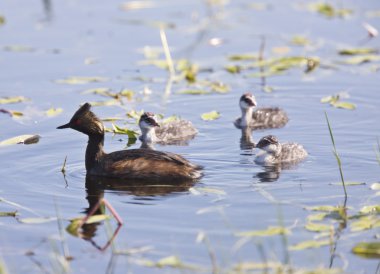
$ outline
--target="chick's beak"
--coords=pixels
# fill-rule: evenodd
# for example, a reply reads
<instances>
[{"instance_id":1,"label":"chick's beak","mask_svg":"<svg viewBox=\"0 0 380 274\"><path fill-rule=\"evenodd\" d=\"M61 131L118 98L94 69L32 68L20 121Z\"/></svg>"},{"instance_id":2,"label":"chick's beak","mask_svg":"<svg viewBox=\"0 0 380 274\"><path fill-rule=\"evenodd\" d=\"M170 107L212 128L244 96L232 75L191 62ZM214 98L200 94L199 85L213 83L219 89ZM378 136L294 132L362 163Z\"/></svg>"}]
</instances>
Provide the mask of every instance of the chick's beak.
<instances>
[{"instance_id":1,"label":"chick's beak","mask_svg":"<svg viewBox=\"0 0 380 274\"><path fill-rule=\"evenodd\" d=\"M62 125L56 128L59 129L70 128L70 123L68 123L63 125Z\"/></svg>"},{"instance_id":2,"label":"chick's beak","mask_svg":"<svg viewBox=\"0 0 380 274\"><path fill-rule=\"evenodd\" d=\"M249 105L254 107L255 105L256 107L256 102L252 100L250 100L249 103Z\"/></svg>"}]
</instances>

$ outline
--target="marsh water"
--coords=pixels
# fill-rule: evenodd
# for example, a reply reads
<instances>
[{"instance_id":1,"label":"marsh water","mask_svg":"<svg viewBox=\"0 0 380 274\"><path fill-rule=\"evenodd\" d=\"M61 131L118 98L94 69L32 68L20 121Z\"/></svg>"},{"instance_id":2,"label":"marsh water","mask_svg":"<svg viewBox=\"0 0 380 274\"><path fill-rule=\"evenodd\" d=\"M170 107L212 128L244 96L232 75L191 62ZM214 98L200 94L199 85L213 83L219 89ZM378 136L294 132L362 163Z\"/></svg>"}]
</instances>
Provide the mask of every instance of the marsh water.
<instances>
[{"instance_id":1,"label":"marsh water","mask_svg":"<svg viewBox=\"0 0 380 274\"><path fill-rule=\"evenodd\" d=\"M350 222L327 218L319 222L331 226L331 230L314 232L305 228L309 215L318 213L305 209L316 206L339 206L345 202L339 171L325 117L326 111L330 121L346 181L361 183L348 186L347 212L354 216L362 207L379 204L379 197L370 186L379 180L380 166L376 158L377 139L380 131L379 114L379 61L356 65L343 65L338 62L345 59L336 52L343 48L379 48L379 38L368 39L363 21L380 28L380 17L370 17L370 12L380 9L379 1L333 1L337 7L350 9L354 12L346 18L329 18L308 10L309 1L268 1L259 6L249 1L141 1L128 3L120 1L38 1L2 0L0 4L0 15L6 19L0 27L0 97L23 96L31 100L15 104L4 104L1 108L23 112L24 116L14 118L1 113L1 140L24 134L37 134L42 136L37 144L0 146L1 179L0 190L0 212L18 211L17 217L0 217L0 258L9 273L162 273L190 272L217 273L271 272L291 266L292 271L320 270L353 273L376 273L379 268L379 258L367 258L352 253L352 248L359 242L378 242L379 230L375 227L356 231ZM117 105L92 107L100 118L117 117L127 119L126 112L145 110L169 116L176 115L191 121L200 132L187 146L156 146L156 149L178 153L204 167L204 177L194 185L117 187L110 187L108 182L86 178L84 159L87 136L72 130L56 130L57 126L67 123L80 104L87 102L104 102L112 99L83 91L104 87L116 92L125 89L133 91L132 99L122 98ZM303 144L310 154L307 160L290 169L271 170L253 163L257 150L244 147L241 142L243 133L234 127L233 122L240 114L238 99L246 91L254 92L259 106L279 106L287 111L290 121L284 128L254 131L251 137L255 143L264 135L274 134L282 141L293 141ZM261 46L264 59L282 56L319 56L321 65L310 73L305 73L303 68L293 68L264 80L274 90L266 93L262 88L263 79L249 76L258 69L233 74L223 68L232 63L227 58L234 54L258 53ZM230 87L229 92L202 94L181 94L187 90L210 90L201 84L178 81L167 87L169 71L150 65L142 65L138 62L147 58L143 53L160 51L158 58L165 60L160 37L159 23L167 24L164 29L173 60L185 59L200 66L196 81L222 82ZM124 221L110 245L102 250L117 227L113 219L85 226L81 237L71 235L65 229L73 218L81 216L99 197L105 197ZM351 97L342 99L357 105L355 110L336 108L320 102L320 98L346 91ZM127 149L127 135L106 133L105 151ZM290 234L242 237L244 231L267 231L268 227L288 228ZM56 83L73 76L104 77L106 81L78 84ZM321 242L326 240L330 243L308 249L292 250L299 243L311 240ZM307 37L311 44L304 46L295 46L288 42L296 35ZM220 112L220 118L210 121L201 120L201 114L214 110ZM59 115L44 115L50 107L64 109ZM137 130L136 124L114 121L119 126ZM60 170L67 155L65 177ZM267 268L262 268L252 263L263 263ZM137 142L130 147L137 148L141 144ZM242 66L254 61L242 61ZM53 219L42 223L43 218Z\"/></svg>"}]
</instances>

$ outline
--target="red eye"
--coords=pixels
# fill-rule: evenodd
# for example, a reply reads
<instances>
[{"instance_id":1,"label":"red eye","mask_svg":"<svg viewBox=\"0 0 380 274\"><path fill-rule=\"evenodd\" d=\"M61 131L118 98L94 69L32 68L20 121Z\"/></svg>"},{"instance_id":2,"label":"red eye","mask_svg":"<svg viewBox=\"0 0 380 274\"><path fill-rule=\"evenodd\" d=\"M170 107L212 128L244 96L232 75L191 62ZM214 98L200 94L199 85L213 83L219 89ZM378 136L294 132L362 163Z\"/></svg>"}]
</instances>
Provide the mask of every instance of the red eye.
<instances>
[{"instance_id":1,"label":"red eye","mask_svg":"<svg viewBox=\"0 0 380 274\"><path fill-rule=\"evenodd\" d=\"M78 119L74 121L75 126L76 125L80 125L81 123L82 122Z\"/></svg>"}]
</instances>

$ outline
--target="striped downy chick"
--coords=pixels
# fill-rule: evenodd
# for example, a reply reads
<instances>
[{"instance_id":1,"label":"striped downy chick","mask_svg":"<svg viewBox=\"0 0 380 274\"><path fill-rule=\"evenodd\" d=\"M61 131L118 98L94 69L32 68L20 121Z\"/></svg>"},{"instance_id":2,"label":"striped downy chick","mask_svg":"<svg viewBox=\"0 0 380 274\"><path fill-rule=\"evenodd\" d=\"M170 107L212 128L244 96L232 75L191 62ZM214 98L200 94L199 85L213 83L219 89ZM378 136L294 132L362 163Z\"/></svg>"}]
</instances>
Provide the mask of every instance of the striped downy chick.
<instances>
[{"instance_id":1,"label":"striped downy chick","mask_svg":"<svg viewBox=\"0 0 380 274\"><path fill-rule=\"evenodd\" d=\"M257 104L255 97L250 93L245 93L240 97L239 104L241 110L242 116L235 121L235 126L239 128L248 127L255 129L280 128L286 125L289 119L285 111L277 107L256 108Z\"/></svg>"},{"instance_id":2,"label":"striped downy chick","mask_svg":"<svg viewBox=\"0 0 380 274\"><path fill-rule=\"evenodd\" d=\"M272 135L268 135L260 139L256 146L256 147L264 151L256 156L255 161L256 163L265 165L278 164L295 163L299 162L303 160L307 157L308 153L303 147L302 145L295 143L280 143L276 137Z\"/></svg>"}]
</instances>

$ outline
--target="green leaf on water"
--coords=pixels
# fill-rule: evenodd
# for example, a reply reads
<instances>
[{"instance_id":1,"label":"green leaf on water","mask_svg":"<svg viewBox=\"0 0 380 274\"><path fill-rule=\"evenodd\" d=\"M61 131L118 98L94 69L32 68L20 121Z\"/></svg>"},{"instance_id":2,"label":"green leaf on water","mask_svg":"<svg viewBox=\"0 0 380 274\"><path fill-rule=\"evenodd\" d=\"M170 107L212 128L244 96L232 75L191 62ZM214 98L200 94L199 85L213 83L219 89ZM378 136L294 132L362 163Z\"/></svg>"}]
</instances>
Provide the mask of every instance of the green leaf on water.
<instances>
[{"instance_id":1,"label":"green leaf on water","mask_svg":"<svg viewBox=\"0 0 380 274\"><path fill-rule=\"evenodd\" d=\"M124 89L122 90L118 93L117 94L123 97L126 97L129 101L133 99L134 93L134 91L128 89Z\"/></svg>"},{"instance_id":2,"label":"green leaf on water","mask_svg":"<svg viewBox=\"0 0 380 274\"><path fill-rule=\"evenodd\" d=\"M12 211L14 212L0 212L0 217L15 217L17 215L17 211Z\"/></svg>"},{"instance_id":3,"label":"green leaf on water","mask_svg":"<svg viewBox=\"0 0 380 274\"><path fill-rule=\"evenodd\" d=\"M180 260L180 258L176 256L172 255L172 256L165 257L161 259L156 262L149 260L142 260L138 261L138 263L147 267L154 267L161 268L168 267L180 269L186 269L197 270L200 268L194 265L186 264Z\"/></svg>"},{"instance_id":4,"label":"green leaf on water","mask_svg":"<svg viewBox=\"0 0 380 274\"><path fill-rule=\"evenodd\" d=\"M108 122L121 121L126 119L119 117L108 117L106 118L102 118L101 120L105 122Z\"/></svg>"},{"instance_id":5,"label":"green leaf on water","mask_svg":"<svg viewBox=\"0 0 380 274\"><path fill-rule=\"evenodd\" d=\"M351 65L359 65L365 63L376 61L380 61L380 56L378 55L359 55L361 56L356 56L339 61L339 63Z\"/></svg>"},{"instance_id":6,"label":"green leaf on water","mask_svg":"<svg viewBox=\"0 0 380 274\"><path fill-rule=\"evenodd\" d=\"M341 55L356 55L369 54L373 54L378 53L378 50L374 48L351 48L347 49L342 49L337 52Z\"/></svg>"},{"instance_id":7,"label":"green leaf on water","mask_svg":"<svg viewBox=\"0 0 380 274\"><path fill-rule=\"evenodd\" d=\"M138 62L138 65L152 65L157 67L161 69L168 70L169 68L168 64L166 59L150 59L148 60L143 60Z\"/></svg>"},{"instance_id":8,"label":"green leaf on water","mask_svg":"<svg viewBox=\"0 0 380 274\"><path fill-rule=\"evenodd\" d=\"M182 263L180 259L176 256L169 256L164 258L163 258L159 260L156 264L157 267L163 267L167 266L174 267L181 267L182 265Z\"/></svg>"},{"instance_id":9,"label":"green leaf on water","mask_svg":"<svg viewBox=\"0 0 380 274\"><path fill-rule=\"evenodd\" d=\"M271 4L267 3L249 3L247 6L252 9L259 11L268 10L272 8Z\"/></svg>"},{"instance_id":10,"label":"green leaf on water","mask_svg":"<svg viewBox=\"0 0 380 274\"><path fill-rule=\"evenodd\" d=\"M237 74L241 72L242 68L241 66L237 65L228 65L230 66L225 66L225 70L230 73L233 74Z\"/></svg>"},{"instance_id":11,"label":"green leaf on water","mask_svg":"<svg viewBox=\"0 0 380 274\"><path fill-rule=\"evenodd\" d=\"M20 117L24 115L22 112L18 111L10 111L12 117Z\"/></svg>"},{"instance_id":12,"label":"green leaf on water","mask_svg":"<svg viewBox=\"0 0 380 274\"><path fill-rule=\"evenodd\" d=\"M285 73L282 71L275 71L267 70L265 71L260 71L253 73L251 73L247 75L248 77L259 78L269 77L278 75L282 75Z\"/></svg>"},{"instance_id":13,"label":"green leaf on water","mask_svg":"<svg viewBox=\"0 0 380 274\"><path fill-rule=\"evenodd\" d=\"M284 74L288 70L292 68L301 68L308 65L312 59L314 62L319 64L319 60L315 57L311 58L300 56L288 56L286 57L274 58L262 60L256 62L251 65L252 68L266 68L262 71L256 72L247 76L256 77L267 77L271 76Z\"/></svg>"},{"instance_id":14,"label":"green leaf on water","mask_svg":"<svg viewBox=\"0 0 380 274\"><path fill-rule=\"evenodd\" d=\"M112 90L110 88L102 87L98 88L96 88L88 89L82 92L84 94L88 94L92 93L93 94L97 94L105 96L109 96L109 92Z\"/></svg>"},{"instance_id":15,"label":"green leaf on water","mask_svg":"<svg viewBox=\"0 0 380 274\"><path fill-rule=\"evenodd\" d=\"M199 66L196 64L191 63L189 60L185 59L181 59L176 62L176 70L182 73L182 77L186 79L189 83L195 83L197 78L197 74L199 70Z\"/></svg>"},{"instance_id":16,"label":"green leaf on water","mask_svg":"<svg viewBox=\"0 0 380 274\"><path fill-rule=\"evenodd\" d=\"M345 185L348 186L355 186L366 185L366 183L364 182L345 182ZM335 185L342 186L342 182L337 182L339 183L331 183L331 185Z\"/></svg>"},{"instance_id":17,"label":"green leaf on water","mask_svg":"<svg viewBox=\"0 0 380 274\"><path fill-rule=\"evenodd\" d=\"M136 120L137 121L139 120L141 116L144 112L143 110L140 111L132 110L128 112L127 115L130 118L132 118Z\"/></svg>"},{"instance_id":18,"label":"green leaf on water","mask_svg":"<svg viewBox=\"0 0 380 274\"><path fill-rule=\"evenodd\" d=\"M321 221L325 219L328 215L328 213L315 213L317 214L312 214L307 216L307 220L310 221Z\"/></svg>"},{"instance_id":19,"label":"green leaf on water","mask_svg":"<svg viewBox=\"0 0 380 274\"><path fill-rule=\"evenodd\" d=\"M10 115L10 116L15 118L20 117L24 115L22 112L9 110L5 109L0 109L0 113L4 113Z\"/></svg>"},{"instance_id":20,"label":"green leaf on water","mask_svg":"<svg viewBox=\"0 0 380 274\"><path fill-rule=\"evenodd\" d=\"M322 97L320 101L322 103L330 103L335 100L335 101L337 100L336 96L332 96L331 95L323 97Z\"/></svg>"},{"instance_id":21,"label":"green leaf on water","mask_svg":"<svg viewBox=\"0 0 380 274\"><path fill-rule=\"evenodd\" d=\"M262 87L262 90L267 93L270 93L274 91L274 87L267 85L266 85Z\"/></svg>"},{"instance_id":22,"label":"green leaf on water","mask_svg":"<svg viewBox=\"0 0 380 274\"><path fill-rule=\"evenodd\" d=\"M33 144L38 142L40 137L39 135L21 135L19 136L18 136L7 139L0 142L0 146L8 145L21 144Z\"/></svg>"},{"instance_id":23,"label":"green leaf on water","mask_svg":"<svg viewBox=\"0 0 380 274\"><path fill-rule=\"evenodd\" d=\"M348 98L349 96L347 93L343 92L333 95L331 95L321 98L321 103L328 103L332 106L337 108L341 108L345 109L352 110L356 109L356 105L352 103L343 101L340 101L341 98Z\"/></svg>"},{"instance_id":24,"label":"green leaf on water","mask_svg":"<svg viewBox=\"0 0 380 274\"><path fill-rule=\"evenodd\" d=\"M213 92L222 93L226 93L230 91L230 87L226 84L221 82L212 82L209 84L211 89Z\"/></svg>"},{"instance_id":25,"label":"green leaf on water","mask_svg":"<svg viewBox=\"0 0 380 274\"><path fill-rule=\"evenodd\" d=\"M327 205L323 205L321 206L305 207L306 210L312 211L316 211L331 212L339 212L341 208L342 207L334 206Z\"/></svg>"},{"instance_id":26,"label":"green leaf on water","mask_svg":"<svg viewBox=\"0 0 380 274\"><path fill-rule=\"evenodd\" d=\"M7 45L9 46L4 46L4 48L3 49L7 51L14 52L31 52L35 51L35 48L29 46L21 45Z\"/></svg>"},{"instance_id":27,"label":"green leaf on water","mask_svg":"<svg viewBox=\"0 0 380 274\"><path fill-rule=\"evenodd\" d=\"M316 223L308 222L305 226L306 229L310 231L316 232L320 232L329 231L334 228L332 227L334 226L318 223Z\"/></svg>"},{"instance_id":28,"label":"green leaf on water","mask_svg":"<svg viewBox=\"0 0 380 274\"><path fill-rule=\"evenodd\" d=\"M331 103L331 105L337 108L341 108L345 109L352 110L356 109L356 105L352 103L339 101L337 102Z\"/></svg>"},{"instance_id":29,"label":"green leaf on water","mask_svg":"<svg viewBox=\"0 0 380 274\"><path fill-rule=\"evenodd\" d=\"M238 54L230 55L228 58L229 60L234 61L249 61L258 60L258 56L257 54L247 53L245 54Z\"/></svg>"},{"instance_id":30,"label":"green leaf on water","mask_svg":"<svg viewBox=\"0 0 380 274\"><path fill-rule=\"evenodd\" d=\"M284 268L285 270L286 266L284 265L283 265L279 262L268 261L264 263L246 262L242 262L237 264L233 267L237 274L238 273L246 273L246 271L259 270L267 270L269 269L274 270L278 270ZM278 273L280 272L274 271L274 273Z\"/></svg>"},{"instance_id":31,"label":"green leaf on water","mask_svg":"<svg viewBox=\"0 0 380 274\"><path fill-rule=\"evenodd\" d=\"M289 250L295 251L300 250L315 248L318 248L322 246L329 245L330 245L330 240L319 240L321 241L313 240L307 240L294 245L289 246Z\"/></svg>"},{"instance_id":32,"label":"green leaf on water","mask_svg":"<svg viewBox=\"0 0 380 274\"><path fill-rule=\"evenodd\" d=\"M4 16L0 16L0 26L5 24L6 21Z\"/></svg>"},{"instance_id":33,"label":"green leaf on water","mask_svg":"<svg viewBox=\"0 0 380 274\"><path fill-rule=\"evenodd\" d=\"M375 228L380 227L380 218L379 218L375 215L371 215L369 216L364 216L359 218L359 220L355 221L354 221L350 224L351 228L351 231L355 232L360 231L367 230Z\"/></svg>"},{"instance_id":34,"label":"green leaf on water","mask_svg":"<svg viewBox=\"0 0 380 274\"><path fill-rule=\"evenodd\" d=\"M353 12L352 10L348 9L339 9L335 8L331 5L327 3L323 2L316 2L318 3L313 3L309 4L309 9L314 12L316 12L328 18L339 17L345 17L352 14Z\"/></svg>"},{"instance_id":35,"label":"green leaf on water","mask_svg":"<svg viewBox=\"0 0 380 274\"><path fill-rule=\"evenodd\" d=\"M298 35L291 37L290 43L297 46L305 46L311 44L310 40L304 36Z\"/></svg>"},{"instance_id":36,"label":"green leaf on water","mask_svg":"<svg viewBox=\"0 0 380 274\"><path fill-rule=\"evenodd\" d=\"M267 229L263 230L256 230L239 232L235 234L236 236L241 237L260 237L278 235L286 235L290 234L290 230L284 227L270 226Z\"/></svg>"},{"instance_id":37,"label":"green leaf on water","mask_svg":"<svg viewBox=\"0 0 380 274\"><path fill-rule=\"evenodd\" d=\"M100 77L96 76L92 77L80 76L71 76L73 77L68 77L64 79L60 79L55 81L56 83L63 84L69 84L74 85L81 84L85 84L97 82L104 82L109 80L108 78L104 77Z\"/></svg>"},{"instance_id":38,"label":"green leaf on water","mask_svg":"<svg viewBox=\"0 0 380 274\"><path fill-rule=\"evenodd\" d=\"M360 209L360 213L367 214L380 214L380 205L367 205L369 206L365 206Z\"/></svg>"},{"instance_id":39,"label":"green leaf on water","mask_svg":"<svg viewBox=\"0 0 380 274\"><path fill-rule=\"evenodd\" d=\"M23 96L15 96L13 97L6 97L0 98L0 104L9 104L22 102L30 100L28 99Z\"/></svg>"},{"instance_id":40,"label":"green leaf on water","mask_svg":"<svg viewBox=\"0 0 380 274\"><path fill-rule=\"evenodd\" d=\"M206 121L209 121L217 119L220 117L220 113L217 111L212 111L210 112L201 114L201 118Z\"/></svg>"},{"instance_id":41,"label":"green leaf on water","mask_svg":"<svg viewBox=\"0 0 380 274\"><path fill-rule=\"evenodd\" d=\"M19 218L18 221L22 222L20 223L31 224L38 224L50 222L55 221L58 219L55 217L42 217L40 218Z\"/></svg>"},{"instance_id":42,"label":"green leaf on water","mask_svg":"<svg viewBox=\"0 0 380 274\"><path fill-rule=\"evenodd\" d=\"M96 223L106 220L108 220L112 217L109 215L103 214L99 214L97 215L93 215L88 218L86 222L86 224L89 224Z\"/></svg>"},{"instance_id":43,"label":"green leaf on water","mask_svg":"<svg viewBox=\"0 0 380 274\"><path fill-rule=\"evenodd\" d=\"M48 109L46 112L45 110L45 114L49 117L53 117L58 115L62 113L63 111L63 109L61 108L52 108Z\"/></svg>"},{"instance_id":44,"label":"green leaf on water","mask_svg":"<svg viewBox=\"0 0 380 274\"><path fill-rule=\"evenodd\" d=\"M110 100L102 101L96 101L90 102L91 106L111 106L120 105L120 101L119 100L111 99Z\"/></svg>"},{"instance_id":45,"label":"green leaf on water","mask_svg":"<svg viewBox=\"0 0 380 274\"><path fill-rule=\"evenodd\" d=\"M139 134L138 132L125 128L122 128L114 124L112 124L112 132L115 134L123 134L128 136L128 139L137 139L137 138Z\"/></svg>"},{"instance_id":46,"label":"green leaf on water","mask_svg":"<svg viewBox=\"0 0 380 274\"><path fill-rule=\"evenodd\" d=\"M361 242L357 244L352 248L352 252L357 255L366 256L364 257L380 258L380 242Z\"/></svg>"},{"instance_id":47,"label":"green leaf on water","mask_svg":"<svg viewBox=\"0 0 380 274\"><path fill-rule=\"evenodd\" d=\"M77 217L79 218L74 218L70 220L70 224L66 227L66 231L72 235L77 237L80 236L78 230L82 224L84 217ZM86 222L86 224L98 223L111 218L109 215L103 214L99 214L97 215L93 215L88 218Z\"/></svg>"},{"instance_id":48,"label":"green leaf on water","mask_svg":"<svg viewBox=\"0 0 380 274\"><path fill-rule=\"evenodd\" d=\"M196 89L193 89L189 90L184 90L177 92L177 94L181 94L198 95L211 94L211 92L209 91Z\"/></svg>"}]
</instances>

